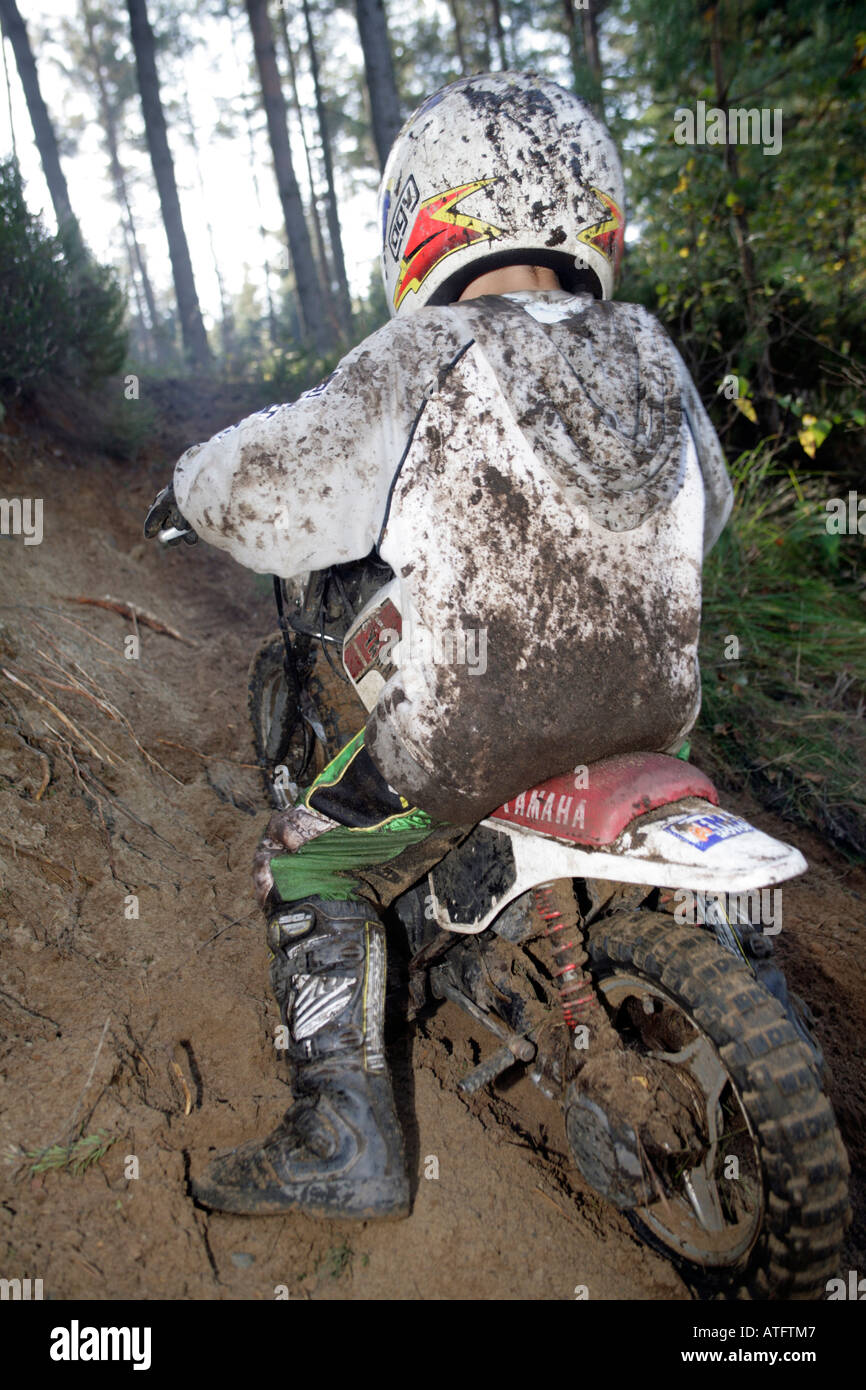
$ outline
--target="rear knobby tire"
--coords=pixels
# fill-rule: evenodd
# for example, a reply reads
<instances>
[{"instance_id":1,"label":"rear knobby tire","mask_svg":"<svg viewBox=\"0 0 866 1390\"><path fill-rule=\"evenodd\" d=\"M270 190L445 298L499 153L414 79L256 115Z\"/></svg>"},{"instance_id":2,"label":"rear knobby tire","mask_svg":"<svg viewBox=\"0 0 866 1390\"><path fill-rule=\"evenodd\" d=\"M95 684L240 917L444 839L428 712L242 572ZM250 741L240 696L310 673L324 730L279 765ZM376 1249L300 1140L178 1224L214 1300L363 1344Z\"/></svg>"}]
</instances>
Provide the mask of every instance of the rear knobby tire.
<instances>
[{"instance_id":1,"label":"rear knobby tire","mask_svg":"<svg viewBox=\"0 0 866 1390\"><path fill-rule=\"evenodd\" d=\"M825 1296L827 1280L839 1275L843 1238L850 1216L847 1179L850 1166L829 1101L822 1092L809 1054L777 1001L760 986L750 972L706 933L671 923L671 917L645 910L603 918L589 928L590 964L599 987L619 973L639 976L662 989L712 1043L747 1115L759 1148L764 1190L764 1218L752 1248L739 1269L716 1272L729 1296L763 1299L813 1299ZM633 1221L658 1249L660 1243L636 1220ZM681 1265L688 1264L667 1248L666 1253ZM694 1270L706 1278L706 1267Z\"/></svg>"}]
</instances>

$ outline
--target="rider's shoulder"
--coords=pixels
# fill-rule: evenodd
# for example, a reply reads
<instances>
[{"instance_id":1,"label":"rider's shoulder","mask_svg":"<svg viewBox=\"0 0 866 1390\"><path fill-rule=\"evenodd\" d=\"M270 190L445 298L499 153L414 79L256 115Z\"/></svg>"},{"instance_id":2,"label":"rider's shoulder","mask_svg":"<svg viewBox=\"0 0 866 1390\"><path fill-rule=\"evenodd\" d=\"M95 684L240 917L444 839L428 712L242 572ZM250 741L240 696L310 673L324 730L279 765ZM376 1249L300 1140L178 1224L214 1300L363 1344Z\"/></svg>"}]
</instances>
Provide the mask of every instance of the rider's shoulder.
<instances>
[{"instance_id":1,"label":"rider's shoulder","mask_svg":"<svg viewBox=\"0 0 866 1390\"><path fill-rule=\"evenodd\" d=\"M361 346L383 346L387 344L418 341L423 343L460 335L463 330L463 318L457 305L426 305L412 312L394 317L368 337Z\"/></svg>"},{"instance_id":2,"label":"rider's shoulder","mask_svg":"<svg viewBox=\"0 0 866 1390\"><path fill-rule=\"evenodd\" d=\"M414 360L447 359L472 336L463 317L454 312L454 306L425 306L412 313L393 318L367 336L342 359L334 375L339 376L348 369L368 375L378 376L396 370L402 373Z\"/></svg>"}]
</instances>

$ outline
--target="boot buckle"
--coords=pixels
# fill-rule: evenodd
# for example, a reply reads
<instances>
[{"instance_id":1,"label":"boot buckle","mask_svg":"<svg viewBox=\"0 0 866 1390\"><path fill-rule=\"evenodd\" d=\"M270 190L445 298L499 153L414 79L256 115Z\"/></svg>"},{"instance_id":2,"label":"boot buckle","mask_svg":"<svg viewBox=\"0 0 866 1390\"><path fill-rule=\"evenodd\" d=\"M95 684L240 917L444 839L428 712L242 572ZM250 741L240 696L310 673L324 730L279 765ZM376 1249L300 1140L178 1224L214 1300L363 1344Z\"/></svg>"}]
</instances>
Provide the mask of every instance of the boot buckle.
<instances>
[{"instance_id":1,"label":"boot buckle","mask_svg":"<svg viewBox=\"0 0 866 1390\"><path fill-rule=\"evenodd\" d=\"M306 935L315 926L316 914L312 908L288 910L278 911L267 923L267 943L270 950L275 952L290 942Z\"/></svg>"}]
</instances>

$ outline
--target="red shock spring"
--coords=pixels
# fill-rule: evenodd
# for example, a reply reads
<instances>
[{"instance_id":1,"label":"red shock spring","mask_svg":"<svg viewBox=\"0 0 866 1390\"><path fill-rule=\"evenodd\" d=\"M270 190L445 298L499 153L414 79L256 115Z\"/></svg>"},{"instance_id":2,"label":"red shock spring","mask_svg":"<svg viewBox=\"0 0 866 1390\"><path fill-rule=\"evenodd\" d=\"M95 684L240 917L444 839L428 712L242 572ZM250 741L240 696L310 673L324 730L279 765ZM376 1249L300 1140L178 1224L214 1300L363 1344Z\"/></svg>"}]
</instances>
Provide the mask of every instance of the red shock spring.
<instances>
[{"instance_id":1,"label":"red shock spring","mask_svg":"<svg viewBox=\"0 0 866 1390\"><path fill-rule=\"evenodd\" d=\"M583 969L588 957L579 936L579 915L574 893L569 880L560 880L538 885L532 890L536 910L545 923L545 934L551 941L555 964L554 972L564 1018L570 1033L583 1022L587 1011L598 1003L590 976Z\"/></svg>"}]
</instances>

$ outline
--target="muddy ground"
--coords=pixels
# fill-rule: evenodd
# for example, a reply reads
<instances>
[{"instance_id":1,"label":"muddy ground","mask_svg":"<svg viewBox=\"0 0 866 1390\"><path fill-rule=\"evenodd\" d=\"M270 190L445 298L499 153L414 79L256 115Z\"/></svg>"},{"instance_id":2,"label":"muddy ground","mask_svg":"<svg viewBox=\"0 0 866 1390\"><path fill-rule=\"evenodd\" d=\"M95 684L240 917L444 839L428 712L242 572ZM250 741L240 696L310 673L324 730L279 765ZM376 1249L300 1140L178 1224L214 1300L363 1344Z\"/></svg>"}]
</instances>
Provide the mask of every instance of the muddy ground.
<instances>
[{"instance_id":1,"label":"muddy ground","mask_svg":"<svg viewBox=\"0 0 866 1390\"><path fill-rule=\"evenodd\" d=\"M186 1175L202 1167L211 1152L268 1130L289 1102L288 1082L271 1046L277 1013L266 986L266 948L248 870L267 812L251 757L244 707L249 654L274 625L269 585L205 546L162 552L140 540L143 513L182 448L245 413L239 401L202 388L171 401L173 423L134 465L106 457L19 412L0 425L0 495L44 498L44 541L27 547L20 536L0 539L0 1074L2 1089L0 1192L0 1276L42 1278L46 1298L271 1299L282 1285L293 1299L571 1299L582 1284L592 1299L688 1300L693 1294L669 1264L639 1243L625 1219L594 1196L569 1163L559 1115L527 1080L505 1081L490 1094L464 1101L455 1083L490 1047L450 1003L410 1027L394 1019L390 1046L413 1178L413 1214L403 1223L347 1225L300 1217L249 1219L204 1213L186 1195ZM791 984L810 1000L833 1073L831 1096L851 1157L855 1216L842 1270L866 1265L862 1160L866 1120L863 1043L866 1032L866 873L815 836L792 828L735 793L726 800L764 829L803 848L811 872L784 889L784 930L776 941ZM50 1167L59 1147L94 1135L102 1148L80 1172ZM73 601L108 596L149 611L176 637L113 612ZM123 653L137 635L138 659Z\"/></svg>"}]
</instances>

